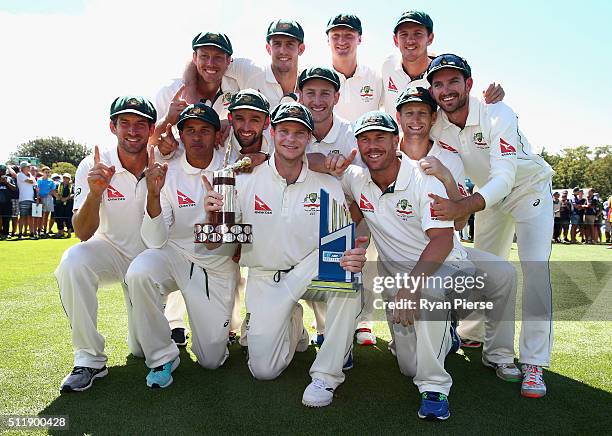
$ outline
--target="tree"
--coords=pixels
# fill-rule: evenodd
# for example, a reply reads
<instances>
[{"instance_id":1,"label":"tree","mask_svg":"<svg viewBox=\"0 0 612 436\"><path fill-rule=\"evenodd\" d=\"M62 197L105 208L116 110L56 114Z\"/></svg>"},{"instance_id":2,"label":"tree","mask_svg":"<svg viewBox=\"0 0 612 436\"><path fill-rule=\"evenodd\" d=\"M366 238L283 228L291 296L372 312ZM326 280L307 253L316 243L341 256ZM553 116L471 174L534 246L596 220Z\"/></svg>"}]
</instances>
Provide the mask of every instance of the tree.
<instances>
[{"instance_id":1,"label":"tree","mask_svg":"<svg viewBox=\"0 0 612 436\"><path fill-rule=\"evenodd\" d=\"M51 170L52 173L56 173L60 175L67 173L71 174L72 177L74 181L74 179L76 171L77 168L73 164L66 162L57 162L52 165Z\"/></svg>"},{"instance_id":2,"label":"tree","mask_svg":"<svg viewBox=\"0 0 612 436\"><path fill-rule=\"evenodd\" d=\"M603 196L607 196L612 194L612 146L606 145L608 146L595 147L594 149L592 162L586 170L585 174L585 178L589 181L591 186L599 193Z\"/></svg>"},{"instance_id":3,"label":"tree","mask_svg":"<svg viewBox=\"0 0 612 436\"><path fill-rule=\"evenodd\" d=\"M555 174L553 178L553 188L570 188L576 186L590 186L592 182L586 177L586 171L592 163L589 157L589 147L585 146L581 146L574 148L567 148L562 151L562 155L559 161L553 167Z\"/></svg>"},{"instance_id":4,"label":"tree","mask_svg":"<svg viewBox=\"0 0 612 436\"><path fill-rule=\"evenodd\" d=\"M11 158L18 156L31 156L39 158L42 164L50 166L58 162L65 162L70 163L77 167L82 159L91 153L91 149L84 145L58 137L48 137L46 138L39 138L29 141L18 146L16 151L11 154Z\"/></svg>"}]
</instances>

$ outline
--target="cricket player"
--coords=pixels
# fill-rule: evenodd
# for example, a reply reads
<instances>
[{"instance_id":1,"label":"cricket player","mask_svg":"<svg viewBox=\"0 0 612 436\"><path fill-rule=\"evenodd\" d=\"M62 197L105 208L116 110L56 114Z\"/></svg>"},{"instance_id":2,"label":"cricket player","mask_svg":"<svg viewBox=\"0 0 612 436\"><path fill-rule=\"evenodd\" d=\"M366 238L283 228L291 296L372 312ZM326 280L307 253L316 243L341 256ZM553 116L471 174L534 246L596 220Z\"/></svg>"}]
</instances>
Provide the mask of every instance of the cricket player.
<instances>
[{"instance_id":1,"label":"cricket player","mask_svg":"<svg viewBox=\"0 0 612 436\"><path fill-rule=\"evenodd\" d=\"M397 119L403 134L400 144L400 150L426 174L436 177L444 186L446 197L452 200L459 201L467 195L463 163L455 150L430 138L430 131L437 117L437 105L426 88L419 87L406 89L399 97L396 105ZM479 276L485 278L485 287L490 288L501 286L513 279L515 272L512 266L494 255L481 250L465 247L468 258L473 264ZM512 360L492 361L487 358L489 351L484 349L482 361L485 366L495 369L497 376L503 380L513 382L522 382L522 373ZM506 318L498 321L497 330L490 330L491 334L503 337L508 346L508 350L513 350L515 326L514 318ZM466 224L468 216L455 219L455 230L461 230ZM515 305L514 297L509 300L508 304Z\"/></svg>"},{"instance_id":2,"label":"cricket player","mask_svg":"<svg viewBox=\"0 0 612 436\"><path fill-rule=\"evenodd\" d=\"M255 64L251 59L241 58L234 59L227 71L227 75L235 80L240 89L253 88L263 93L270 103L272 109L276 108L282 101L297 101L297 80L299 72L298 61L305 49L303 28L297 21L286 19L280 19L272 22L268 27L266 38L266 48L272 62L264 67ZM183 74L188 93L193 88L196 75L193 67L189 65Z\"/></svg>"},{"instance_id":3,"label":"cricket player","mask_svg":"<svg viewBox=\"0 0 612 436\"><path fill-rule=\"evenodd\" d=\"M422 302L443 302L461 295L458 286L441 286L439 281L425 279L433 277L451 279L458 284L473 273L467 254L454 234L454 222L440 219L431 208L432 202L427 193L435 193L441 197L445 196L444 185L434 177L427 175L403 153L398 154L398 126L387 113L376 111L365 114L356 122L355 131L361 156L368 168L350 166L342 178L343 189L359 202L360 209L369 226L379 254L379 268L385 279L401 275L413 277L415 281L407 280L382 290L384 297L396 306L385 305L393 320L393 335L396 342L396 354L401 373L411 376L420 393L422 403L417 415L423 419L446 420L450 415L448 401L452 380L443 365L447 354L459 348L459 340L454 328L452 309L445 306L436 309L423 307ZM494 329L497 320L514 314L513 298L515 286L514 275L511 265L506 265L506 281L493 288L482 289L496 314L490 318L488 328ZM512 338L488 334L487 360L513 362Z\"/></svg>"},{"instance_id":4,"label":"cricket player","mask_svg":"<svg viewBox=\"0 0 612 436\"><path fill-rule=\"evenodd\" d=\"M147 190L147 202L141 232L143 241L148 248L133 260L126 275L137 339L143 350L146 364L150 369L146 379L147 386L154 388L167 388L173 381L172 373L179 365L179 350L170 335L170 328L163 312L164 294L180 291L186 303L192 335L192 349L200 365L211 370L223 365L228 355L227 341L236 285L239 275L238 264L231 259L235 249L232 245L223 245L213 251L194 243L194 225L204 223L207 217L203 207L205 188L202 182L203 174L211 178L214 171L222 168L224 155L214 147L220 134L220 120L214 109L202 103L186 106L176 124L186 151L178 158L162 164L155 162L154 149L150 151L148 168L146 172Z\"/></svg>"},{"instance_id":5,"label":"cricket player","mask_svg":"<svg viewBox=\"0 0 612 436\"><path fill-rule=\"evenodd\" d=\"M384 95L383 99L385 111L394 118L396 111L396 102L400 93L409 87L428 87L429 85L426 79L426 72L431 60L428 54L428 48L433 42L434 38L432 18L426 13L421 11L410 10L405 12L399 17L393 30L393 41L400 54L393 54L387 57L382 66L382 83ZM504 92L500 85L492 83L483 94L486 103L495 103L503 99Z\"/></svg>"},{"instance_id":6,"label":"cricket player","mask_svg":"<svg viewBox=\"0 0 612 436\"><path fill-rule=\"evenodd\" d=\"M299 103L288 103L279 105L272 115L272 132L276 150L268 162L256 168L252 174L239 175L236 180L237 208L243 222L253 224L253 243L242 247L241 264L249 267L246 292L246 304L248 315L248 365L254 377L263 380L275 379L289 365L296 351L306 351L309 341L308 335L303 325L301 299L314 299L327 301L327 325L326 338L310 370L312 381L303 394L302 401L305 406L322 407L331 404L334 390L344 381L343 364L350 354L355 323L361 306L361 293L310 292L306 288L317 275L318 265L319 204L317 198L321 188L325 188L333 199L344 205L344 195L338 181L329 175L312 172L308 168L305 153L314 125L310 111ZM356 272L360 271L365 261L365 248L356 248L345 253L340 262L344 269ZM221 210L222 197L210 188L205 201L206 210L210 212Z\"/></svg>"},{"instance_id":7,"label":"cricket player","mask_svg":"<svg viewBox=\"0 0 612 436\"><path fill-rule=\"evenodd\" d=\"M64 253L55 273L59 286L61 302L70 321L74 354L74 368L61 384L61 392L83 391L91 387L95 379L106 376L108 372L106 365L107 357L104 352L104 338L97 330L98 285L110 283L122 283L128 316L128 346L132 355L143 356L142 351L135 338L130 303L124 280L129 264L145 247L140 237L140 233L147 190L143 174L147 164L147 142L154 130L157 114L152 103L140 96L122 96L113 101L110 112L110 130L117 138L117 145L101 151L96 145L94 155L86 158L80 163L76 173L73 224L76 234L83 242L73 246Z\"/></svg>"},{"instance_id":8,"label":"cricket player","mask_svg":"<svg viewBox=\"0 0 612 436\"><path fill-rule=\"evenodd\" d=\"M333 69L315 66L302 71L298 81L300 92L300 102L306 106L311 112L314 120L314 128L312 138L307 148L307 153L338 154L348 158L357 145L351 124L334 113L337 104L340 98L341 84L339 76ZM356 332L356 340L359 345L375 345L376 337L372 331L373 297L371 288L367 287L362 290L364 294L364 306L359 319ZM319 346L324 339L325 323L325 304L321 302L307 302L313 309L315 316L317 333L316 342ZM356 157L352 163L363 166L360 157ZM372 248L368 256L375 257L376 253Z\"/></svg>"},{"instance_id":9,"label":"cricket player","mask_svg":"<svg viewBox=\"0 0 612 436\"><path fill-rule=\"evenodd\" d=\"M334 109L336 115L353 123L364 113L374 110L378 110L382 101L383 92L380 74L357 60L357 50L362 38L362 25L360 20L356 15L342 13L330 18L327 24L326 33L331 52L333 69L338 73L340 84L339 99Z\"/></svg>"},{"instance_id":10,"label":"cricket player","mask_svg":"<svg viewBox=\"0 0 612 436\"><path fill-rule=\"evenodd\" d=\"M458 201L435 197L433 208L441 219L453 220L476 212L475 247L507 259L515 232L523 273L522 323L519 346L523 373L522 395L528 397L543 397L546 392L542 368L549 365L553 338L552 319L552 293L548 260L550 256L553 225L551 182L553 171L543 158L533 152L523 133L518 128L517 115L504 103L486 105L470 95L472 84L471 69L464 59L451 53L435 57L428 68L427 79L431 85L431 93L440 108L438 119L431 132L438 142L456 150L464 164L467 176L477 185L479 191ZM482 341L481 315L478 323L464 323L459 333L470 339Z\"/></svg>"}]
</instances>

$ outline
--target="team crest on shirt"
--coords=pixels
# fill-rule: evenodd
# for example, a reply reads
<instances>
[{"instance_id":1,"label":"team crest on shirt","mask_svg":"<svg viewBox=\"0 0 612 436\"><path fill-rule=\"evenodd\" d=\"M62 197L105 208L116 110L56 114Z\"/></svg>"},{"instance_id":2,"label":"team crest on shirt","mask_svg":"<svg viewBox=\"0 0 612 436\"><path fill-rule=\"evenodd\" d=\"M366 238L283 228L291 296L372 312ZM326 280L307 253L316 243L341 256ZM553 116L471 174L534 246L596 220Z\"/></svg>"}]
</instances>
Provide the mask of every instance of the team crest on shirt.
<instances>
[{"instance_id":1,"label":"team crest on shirt","mask_svg":"<svg viewBox=\"0 0 612 436\"><path fill-rule=\"evenodd\" d=\"M511 145L502 138L500 138L500 149L502 156L515 155L516 155L516 151L515 147Z\"/></svg>"},{"instance_id":2,"label":"team crest on shirt","mask_svg":"<svg viewBox=\"0 0 612 436\"><path fill-rule=\"evenodd\" d=\"M366 86L363 86L360 92L360 96L364 102L369 102L372 100L374 95L374 91L373 87L369 85L364 85Z\"/></svg>"},{"instance_id":3,"label":"team crest on shirt","mask_svg":"<svg viewBox=\"0 0 612 436\"><path fill-rule=\"evenodd\" d=\"M125 196L121 193L111 185L110 184L107 188L107 200L110 201L125 201Z\"/></svg>"},{"instance_id":4,"label":"team crest on shirt","mask_svg":"<svg viewBox=\"0 0 612 436\"><path fill-rule=\"evenodd\" d=\"M365 194L361 194L359 205L360 210L363 212L374 212L374 207L370 201L363 195Z\"/></svg>"},{"instance_id":5,"label":"team crest on shirt","mask_svg":"<svg viewBox=\"0 0 612 436\"><path fill-rule=\"evenodd\" d=\"M478 132L473 134L473 142L476 147L481 149L485 149L490 148L484 139L483 134L482 132Z\"/></svg>"},{"instance_id":6,"label":"team crest on shirt","mask_svg":"<svg viewBox=\"0 0 612 436\"><path fill-rule=\"evenodd\" d=\"M228 106L230 103L232 99L232 93L228 92L223 95L223 99L222 102L223 106Z\"/></svg>"},{"instance_id":7,"label":"team crest on shirt","mask_svg":"<svg viewBox=\"0 0 612 436\"><path fill-rule=\"evenodd\" d=\"M265 214L267 215L272 214L272 210L259 196L255 194L254 197L254 212L257 214Z\"/></svg>"},{"instance_id":8,"label":"team crest on shirt","mask_svg":"<svg viewBox=\"0 0 612 436\"><path fill-rule=\"evenodd\" d=\"M313 192L306 195L303 202L304 211L309 213L311 215L315 215L320 210L320 206L319 193Z\"/></svg>"},{"instance_id":9,"label":"team crest on shirt","mask_svg":"<svg viewBox=\"0 0 612 436\"><path fill-rule=\"evenodd\" d=\"M388 84L388 91L390 91L397 92L398 90L394 82L391 77L389 77Z\"/></svg>"},{"instance_id":10,"label":"team crest on shirt","mask_svg":"<svg viewBox=\"0 0 612 436\"><path fill-rule=\"evenodd\" d=\"M402 199L397 202L395 211L397 216L404 221L407 221L407 219L414 216L413 206L409 203L407 199Z\"/></svg>"},{"instance_id":11,"label":"team crest on shirt","mask_svg":"<svg viewBox=\"0 0 612 436\"><path fill-rule=\"evenodd\" d=\"M194 207L197 205L196 204L193 200L183 193L181 191L177 190L177 196L178 204L179 208L190 207Z\"/></svg>"}]
</instances>

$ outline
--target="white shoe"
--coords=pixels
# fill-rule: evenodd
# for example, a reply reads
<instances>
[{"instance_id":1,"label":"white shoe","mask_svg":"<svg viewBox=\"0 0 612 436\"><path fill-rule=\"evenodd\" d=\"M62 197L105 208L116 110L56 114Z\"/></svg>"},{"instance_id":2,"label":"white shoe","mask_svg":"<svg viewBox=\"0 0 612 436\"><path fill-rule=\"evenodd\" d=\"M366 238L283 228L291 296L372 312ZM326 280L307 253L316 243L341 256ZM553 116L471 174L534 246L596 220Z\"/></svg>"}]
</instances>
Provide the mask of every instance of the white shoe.
<instances>
[{"instance_id":1,"label":"white shoe","mask_svg":"<svg viewBox=\"0 0 612 436\"><path fill-rule=\"evenodd\" d=\"M357 344L366 346L369 345L376 345L376 337L369 328L358 328L355 335Z\"/></svg>"},{"instance_id":2,"label":"white shoe","mask_svg":"<svg viewBox=\"0 0 612 436\"><path fill-rule=\"evenodd\" d=\"M523 378L522 372L520 370L514 363L495 363L490 361L483 357L482 360L482 364L490 368L495 369L496 375L501 379L505 381L512 382L521 382Z\"/></svg>"},{"instance_id":3,"label":"white shoe","mask_svg":"<svg viewBox=\"0 0 612 436\"><path fill-rule=\"evenodd\" d=\"M304 391L302 401L303 405L310 407L322 407L327 406L332 403L334 388L328 386L325 381L317 378L314 378Z\"/></svg>"}]
</instances>

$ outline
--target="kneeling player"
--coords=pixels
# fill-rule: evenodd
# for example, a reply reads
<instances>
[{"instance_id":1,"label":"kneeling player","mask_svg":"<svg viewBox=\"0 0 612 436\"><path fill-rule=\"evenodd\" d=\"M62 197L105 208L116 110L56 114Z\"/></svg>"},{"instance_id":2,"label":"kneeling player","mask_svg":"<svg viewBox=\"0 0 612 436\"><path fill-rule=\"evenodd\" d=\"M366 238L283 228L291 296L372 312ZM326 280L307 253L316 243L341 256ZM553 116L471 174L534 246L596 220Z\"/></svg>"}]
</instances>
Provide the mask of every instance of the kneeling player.
<instances>
[{"instance_id":1,"label":"kneeling player","mask_svg":"<svg viewBox=\"0 0 612 436\"><path fill-rule=\"evenodd\" d=\"M246 291L246 306L248 314L248 365L254 377L263 380L275 379L289 365L296 351L306 351L309 339L302 320L302 307L297 303L301 299L312 299L328 302L326 338L310 370L312 381L303 394L302 404L312 407L326 406L332 402L334 389L344 381L343 366L351 351L353 332L361 305L360 293L307 292L307 287L317 274L319 210L318 194L323 187L339 202L345 202L342 188L335 178L309 170L304 153L312 135L313 121L308 109L297 103L281 104L273 114L272 123L275 152L268 162L256 167L252 174L239 175L236 180L237 208L244 222L253 224L253 243L242 247L241 264L249 267ZM365 261L365 249L357 248L346 252L340 263L345 269L356 272L360 271ZM222 197L210 189L205 201L207 212L219 211L222 204Z\"/></svg>"},{"instance_id":2,"label":"kneeling player","mask_svg":"<svg viewBox=\"0 0 612 436\"><path fill-rule=\"evenodd\" d=\"M447 419L450 415L447 398L452 384L451 377L444 368L444 361L447 354L460 346L451 320L452 310L443 305L434 311L419 304L424 301L445 303L459 295L439 284L447 279L472 274L473 268L464 249L454 235L454 222L439 220L431 208L430 192L445 197L444 186L436 178L427 175L404 154L397 155L398 126L390 116L382 112L369 112L356 122L355 132L363 162L367 165L366 170L352 165L341 178L345 191L359 201L361 211L367 222L378 250L384 276L400 275L415 279L385 290L386 297L398 305L393 311L393 335L396 342L396 353L401 372L412 377L421 395L421 406L418 412L419 418ZM498 320L508 316L506 311L513 310L513 305L508 303L514 295L514 280L512 274L502 286L480 290L493 304L490 320ZM488 349L492 355L512 352L512 344L503 343L503 338L492 335Z\"/></svg>"},{"instance_id":3,"label":"kneeling player","mask_svg":"<svg viewBox=\"0 0 612 436\"><path fill-rule=\"evenodd\" d=\"M202 203L206 192L202 180L202 175L212 176L212 172L223 167L223 154L214 150L220 128L220 122L215 110L201 103L185 107L180 115L177 127L186 151L180 157L162 165L154 162L153 148L150 153L148 169L146 173L148 194L145 214L141 232L143 240L149 249L140 254L129 267L126 278L131 300L137 338L144 352L146 365L151 369L146 378L148 387L165 388L173 382L172 373L179 363L179 351L170 334L170 328L163 312L163 296L180 290L186 303L192 335L192 349L200 365L209 369L215 369L224 363L228 355L227 340L239 267L231 258L235 247L228 245L211 250L194 243L194 225L206 221Z\"/></svg>"}]
</instances>

